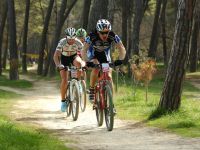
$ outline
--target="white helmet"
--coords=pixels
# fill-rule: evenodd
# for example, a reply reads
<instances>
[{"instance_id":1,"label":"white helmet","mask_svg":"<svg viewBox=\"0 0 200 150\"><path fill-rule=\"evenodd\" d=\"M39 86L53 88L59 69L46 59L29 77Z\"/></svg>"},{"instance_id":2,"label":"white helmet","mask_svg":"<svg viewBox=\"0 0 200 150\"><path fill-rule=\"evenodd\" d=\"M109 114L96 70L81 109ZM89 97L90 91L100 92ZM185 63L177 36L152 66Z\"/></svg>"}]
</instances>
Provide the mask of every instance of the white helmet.
<instances>
[{"instance_id":1,"label":"white helmet","mask_svg":"<svg viewBox=\"0 0 200 150\"><path fill-rule=\"evenodd\" d=\"M71 27L66 29L65 28L65 33L68 39L69 38L75 38L76 36L76 29Z\"/></svg>"},{"instance_id":2,"label":"white helmet","mask_svg":"<svg viewBox=\"0 0 200 150\"><path fill-rule=\"evenodd\" d=\"M109 21L105 19L101 19L97 21L96 27L97 31L111 31L111 25Z\"/></svg>"}]
</instances>

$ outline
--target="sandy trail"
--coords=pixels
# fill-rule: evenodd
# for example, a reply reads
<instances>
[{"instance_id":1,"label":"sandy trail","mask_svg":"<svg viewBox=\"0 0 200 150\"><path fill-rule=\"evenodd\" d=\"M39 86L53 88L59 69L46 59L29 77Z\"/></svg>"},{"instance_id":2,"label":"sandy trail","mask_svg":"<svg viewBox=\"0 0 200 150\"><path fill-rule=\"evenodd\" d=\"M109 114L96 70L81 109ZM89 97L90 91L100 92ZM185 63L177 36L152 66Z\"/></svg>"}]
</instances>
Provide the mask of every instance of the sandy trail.
<instances>
[{"instance_id":1,"label":"sandy trail","mask_svg":"<svg viewBox=\"0 0 200 150\"><path fill-rule=\"evenodd\" d=\"M200 138L183 138L174 134L162 131L157 128L147 127L142 123L138 122L127 121L123 121L115 118L114 130L111 133L106 130L105 124L101 127L97 127L96 119L94 110L92 112L92 106L88 105L85 112L79 114L78 120L74 122L71 117L67 119L65 113L61 113L59 109L60 107L58 83L54 81L34 80L34 87L30 90L24 90L5 87L0 86L0 89L11 91L24 95L14 106L11 115L16 121L33 124L39 126L43 130L48 130L53 134L57 136L62 140L65 141L67 146L75 149L90 150L122 150L120 149L127 150L137 149L144 150L153 150L157 149L162 150L173 150L177 149L186 150L195 150L200 149ZM66 142L70 140L70 143Z\"/></svg>"}]
</instances>

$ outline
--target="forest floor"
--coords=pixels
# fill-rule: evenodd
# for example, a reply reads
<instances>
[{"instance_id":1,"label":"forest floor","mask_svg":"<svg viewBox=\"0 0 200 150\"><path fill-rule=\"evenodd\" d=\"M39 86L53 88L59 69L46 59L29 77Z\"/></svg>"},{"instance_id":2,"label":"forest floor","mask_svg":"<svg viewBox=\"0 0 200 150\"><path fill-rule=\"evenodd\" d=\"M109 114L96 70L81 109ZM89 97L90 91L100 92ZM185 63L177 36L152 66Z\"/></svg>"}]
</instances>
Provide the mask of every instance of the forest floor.
<instances>
[{"instance_id":1,"label":"forest floor","mask_svg":"<svg viewBox=\"0 0 200 150\"><path fill-rule=\"evenodd\" d=\"M134 149L149 150L153 150L157 149L162 150L176 149L187 150L195 150L200 149L200 138L185 138L169 132L153 127L148 127L144 123L136 121L126 121L117 119L117 115L115 118L114 128L112 132L107 132L105 124L101 127L97 127L95 112L92 110L92 106L88 104L85 112L79 114L79 117L77 121L73 121L71 117L67 118L65 113L60 113L60 99L58 82L54 80L50 81L34 79L29 79L28 76L22 76L22 78L33 81L33 88L27 90L0 86L0 90L1 89L18 93L24 95L20 100L16 102L10 114L11 118L18 122L29 124L37 126L40 130L44 130L56 136L61 140L65 142L67 147L71 147L72 149L93 150L129 150ZM195 81L196 86L200 88L200 81L198 82Z\"/></svg>"}]
</instances>

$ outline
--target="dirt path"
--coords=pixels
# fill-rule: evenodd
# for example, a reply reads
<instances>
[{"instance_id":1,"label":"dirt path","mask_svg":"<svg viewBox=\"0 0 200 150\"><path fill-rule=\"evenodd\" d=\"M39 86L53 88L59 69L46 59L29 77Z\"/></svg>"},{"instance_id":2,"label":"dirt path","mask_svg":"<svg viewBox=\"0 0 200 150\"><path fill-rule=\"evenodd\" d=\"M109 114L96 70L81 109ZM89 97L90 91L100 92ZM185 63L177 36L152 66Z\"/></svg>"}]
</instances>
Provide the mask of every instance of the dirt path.
<instances>
[{"instance_id":1,"label":"dirt path","mask_svg":"<svg viewBox=\"0 0 200 150\"><path fill-rule=\"evenodd\" d=\"M24 95L21 100L17 102L11 114L14 119L20 122L29 123L40 126L39 127L43 130L47 129L49 131L53 134L57 136L62 140L65 141L67 146L75 149L90 150L122 150L120 149L127 150L135 149L148 150L153 150L157 149L162 150L176 150L174 149L195 150L200 149L200 139L190 138L183 138L173 134L161 131L157 128L145 127L141 122L136 122L122 121L118 119L115 119L115 124L113 132L107 132L105 125L99 128L96 124L95 112L92 110L90 104L87 108L85 113L80 113L78 120L74 123L71 118L66 118L64 113L59 112L60 105L59 100L59 93L58 84L54 81L38 81L34 81L34 86L32 90L22 90L10 88L2 87L0 89L17 92ZM70 143L66 142L69 141L70 139Z\"/></svg>"}]
</instances>

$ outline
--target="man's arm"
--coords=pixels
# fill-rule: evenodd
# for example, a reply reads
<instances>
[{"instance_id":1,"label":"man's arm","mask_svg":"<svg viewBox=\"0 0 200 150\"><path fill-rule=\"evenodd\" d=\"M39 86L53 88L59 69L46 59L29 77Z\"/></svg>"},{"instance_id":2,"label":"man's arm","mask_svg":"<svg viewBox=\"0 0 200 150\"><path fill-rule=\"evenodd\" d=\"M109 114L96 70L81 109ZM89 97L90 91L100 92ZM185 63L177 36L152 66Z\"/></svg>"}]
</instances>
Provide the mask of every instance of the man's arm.
<instances>
[{"instance_id":1,"label":"man's arm","mask_svg":"<svg viewBox=\"0 0 200 150\"><path fill-rule=\"evenodd\" d=\"M117 43L115 44L117 48L119 51L119 58L120 60L124 60L126 53L125 47L124 46L122 42Z\"/></svg>"},{"instance_id":2,"label":"man's arm","mask_svg":"<svg viewBox=\"0 0 200 150\"><path fill-rule=\"evenodd\" d=\"M84 61L87 61L87 51L89 48L90 44L86 43L85 42L82 52L82 57Z\"/></svg>"},{"instance_id":3,"label":"man's arm","mask_svg":"<svg viewBox=\"0 0 200 150\"><path fill-rule=\"evenodd\" d=\"M57 68L60 64L61 52L57 50L56 50L54 54L54 57L53 58L56 66Z\"/></svg>"}]
</instances>

